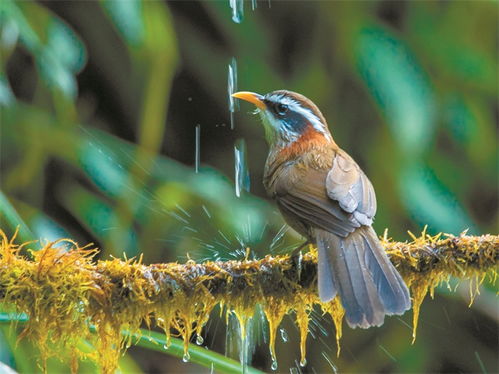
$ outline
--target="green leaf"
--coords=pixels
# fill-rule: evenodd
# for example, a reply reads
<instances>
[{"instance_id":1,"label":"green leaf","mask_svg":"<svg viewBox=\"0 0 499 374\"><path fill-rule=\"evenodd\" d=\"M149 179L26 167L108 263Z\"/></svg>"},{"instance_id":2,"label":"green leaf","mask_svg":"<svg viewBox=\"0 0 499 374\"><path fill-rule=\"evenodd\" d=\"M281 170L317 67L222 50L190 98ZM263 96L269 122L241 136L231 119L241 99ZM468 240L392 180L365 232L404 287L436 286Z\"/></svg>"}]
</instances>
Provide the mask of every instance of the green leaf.
<instances>
[{"instance_id":1,"label":"green leaf","mask_svg":"<svg viewBox=\"0 0 499 374\"><path fill-rule=\"evenodd\" d=\"M402 41L398 39L387 31L378 27L366 27L361 30L357 38L356 57L359 71L367 86L385 116L400 149L409 155L416 155L422 153L429 145L433 137L435 123L434 116L433 94L426 76L412 54Z\"/></svg>"},{"instance_id":2,"label":"green leaf","mask_svg":"<svg viewBox=\"0 0 499 374\"><path fill-rule=\"evenodd\" d=\"M73 99L76 99L77 88L76 79L66 67L48 50L44 48L37 56L37 66L43 79L44 79L50 89L58 89L67 96Z\"/></svg>"},{"instance_id":3,"label":"green leaf","mask_svg":"<svg viewBox=\"0 0 499 374\"><path fill-rule=\"evenodd\" d=\"M15 97L11 89L10 85L3 72L0 72L0 106L6 106L10 104L14 101L15 101Z\"/></svg>"},{"instance_id":4,"label":"green leaf","mask_svg":"<svg viewBox=\"0 0 499 374\"><path fill-rule=\"evenodd\" d=\"M472 113L467 106L463 98L458 95L452 95L447 101L444 110L444 112L446 123L452 135L458 142L464 146L469 142L471 137L477 130L476 121Z\"/></svg>"},{"instance_id":5,"label":"green leaf","mask_svg":"<svg viewBox=\"0 0 499 374\"><path fill-rule=\"evenodd\" d=\"M69 238L70 234L60 225L48 216L42 211L37 208L20 200L12 199L19 213L30 227L36 238L42 238L49 241L55 241L64 238Z\"/></svg>"},{"instance_id":6,"label":"green leaf","mask_svg":"<svg viewBox=\"0 0 499 374\"><path fill-rule=\"evenodd\" d=\"M144 31L142 2L138 0L127 0L123 1L117 0L103 0L102 3L104 9L111 19L120 33L129 44L136 46L142 42Z\"/></svg>"},{"instance_id":7,"label":"green leaf","mask_svg":"<svg viewBox=\"0 0 499 374\"><path fill-rule=\"evenodd\" d=\"M91 140L87 141L82 141L79 148L79 154L78 156L81 168L85 171L92 181L105 193L112 197L116 197L120 196L126 191L129 186L129 178L127 170L124 168L110 148L101 143L97 144Z\"/></svg>"},{"instance_id":8,"label":"green leaf","mask_svg":"<svg viewBox=\"0 0 499 374\"><path fill-rule=\"evenodd\" d=\"M0 192L0 220L1 228L5 229L3 225L10 227L13 232L19 227L19 236L24 242L31 241L35 239L35 237L29 228L24 221L20 216L7 198L1 190Z\"/></svg>"},{"instance_id":9,"label":"green leaf","mask_svg":"<svg viewBox=\"0 0 499 374\"><path fill-rule=\"evenodd\" d=\"M86 53L85 48L81 40L76 35L67 25L55 18L53 18L47 26L47 32L48 38L46 47L52 55L57 56L57 61L69 71L75 73L80 71L84 66L86 62Z\"/></svg>"},{"instance_id":10,"label":"green leaf","mask_svg":"<svg viewBox=\"0 0 499 374\"><path fill-rule=\"evenodd\" d=\"M19 37L21 41L30 51L34 51L39 48L41 42L39 37L31 26L21 10L12 0L3 0L0 4L0 19L1 23L14 22L19 32Z\"/></svg>"},{"instance_id":11,"label":"green leaf","mask_svg":"<svg viewBox=\"0 0 499 374\"><path fill-rule=\"evenodd\" d=\"M34 57L41 76L49 88L61 90L65 96L75 99L77 92L77 87L75 74L82 69L86 61L86 53L84 45L74 32L63 22L45 8L35 3L15 3L10 0L4 0L0 9L0 20L7 19L15 23L21 42Z\"/></svg>"},{"instance_id":12,"label":"green leaf","mask_svg":"<svg viewBox=\"0 0 499 374\"><path fill-rule=\"evenodd\" d=\"M400 193L407 208L421 226L428 225L432 231L458 234L466 229L470 229L472 233L477 231L474 224L450 190L439 181L431 169L421 165L407 165L401 175L399 185Z\"/></svg>"},{"instance_id":13,"label":"green leaf","mask_svg":"<svg viewBox=\"0 0 499 374\"><path fill-rule=\"evenodd\" d=\"M120 224L118 213L107 203L103 200L97 197L82 187L75 184L66 186L63 204L78 220L101 240L108 243L107 250L114 250L113 255L120 256L124 251L128 257L132 257L136 255L138 250L137 240L137 236L134 230L130 228L123 228Z\"/></svg>"}]
</instances>

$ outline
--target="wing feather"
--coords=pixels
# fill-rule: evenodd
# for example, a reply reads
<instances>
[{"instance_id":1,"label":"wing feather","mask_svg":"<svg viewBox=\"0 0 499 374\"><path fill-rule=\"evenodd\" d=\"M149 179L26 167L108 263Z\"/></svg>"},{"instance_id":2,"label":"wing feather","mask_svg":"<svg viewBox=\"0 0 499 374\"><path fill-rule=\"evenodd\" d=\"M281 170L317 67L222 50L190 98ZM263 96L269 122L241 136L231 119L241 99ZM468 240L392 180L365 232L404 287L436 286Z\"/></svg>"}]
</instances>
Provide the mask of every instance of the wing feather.
<instances>
[{"instance_id":1,"label":"wing feather","mask_svg":"<svg viewBox=\"0 0 499 374\"><path fill-rule=\"evenodd\" d=\"M343 151L337 153L336 157L333 161L333 165L326 178L326 187L328 196L333 200L338 201L341 208L348 212L353 214L357 221L363 225L371 225L376 211L376 199L374 189L370 181L351 157Z\"/></svg>"},{"instance_id":2,"label":"wing feather","mask_svg":"<svg viewBox=\"0 0 499 374\"><path fill-rule=\"evenodd\" d=\"M286 217L295 217L299 220L301 225L307 227L318 227L342 237L346 237L357 228L360 227L360 223L356 220L354 216L342 209L337 201L333 201L328 197L326 189L326 178L328 170L304 169L300 169L295 166L290 166L285 172L289 174L283 178L282 176L276 186L276 193L275 197L279 207ZM301 232L307 236L308 233ZM288 182L293 180L293 184Z\"/></svg>"}]
</instances>

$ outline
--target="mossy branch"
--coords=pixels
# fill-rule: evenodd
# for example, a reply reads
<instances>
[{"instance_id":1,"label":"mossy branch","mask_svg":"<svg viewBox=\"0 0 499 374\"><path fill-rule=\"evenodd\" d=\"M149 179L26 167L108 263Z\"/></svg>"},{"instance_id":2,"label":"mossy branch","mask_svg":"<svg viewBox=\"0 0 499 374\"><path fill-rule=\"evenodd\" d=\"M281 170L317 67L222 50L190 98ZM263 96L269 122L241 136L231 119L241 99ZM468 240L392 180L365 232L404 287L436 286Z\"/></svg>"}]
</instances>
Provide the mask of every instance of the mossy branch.
<instances>
[{"instance_id":1,"label":"mossy branch","mask_svg":"<svg viewBox=\"0 0 499 374\"><path fill-rule=\"evenodd\" d=\"M93 261L96 250L89 247L79 247L77 243L67 240L73 247L69 252L56 246L59 242L47 243L29 259L20 254L20 249L31 244L17 245L2 233L0 252L0 302L18 312L26 313L30 318L21 336L29 336L37 341L44 357L54 353L48 343L53 342L73 349L73 357L84 355L76 349L76 342L83 337L94 342L97 348L93 355L105 372L114 372L119 355L131 343L119 333L124 329L136 334L143 323L150 327L153 323L165 331L167 343L172 333L184 340L184 353L188 355L189 341L193 335L200 336L213 308L218 304L224 305L227 311L235 313L243 331L257 304L261 305L269 322L271 355L275 360L275 333L284 315L294 311L301 336L302 363L305 359L305 349L310 311L316 303L333 318L338 342L342 333L343 310L337 298L328 303L320 303L316 288L316 252L313 248L301 257L271 256L258 260L195 263L191 260L184 264L173 263L145 265L139 260L126 260ZM476 278L479 285L488 273L496 280L495 270L499 257L499 235L470 236L463 234L459 236L446 235L428 236L424 231L420 237L412 236L412 241L403 243L390 240L385 236L382 241L394 265L398 268L411 290L414 310L414 338L420 306L428 291L451 276L467 279ZM97 336L89 331L89 323L96 327Z\"/></svg>"}]
</instances>

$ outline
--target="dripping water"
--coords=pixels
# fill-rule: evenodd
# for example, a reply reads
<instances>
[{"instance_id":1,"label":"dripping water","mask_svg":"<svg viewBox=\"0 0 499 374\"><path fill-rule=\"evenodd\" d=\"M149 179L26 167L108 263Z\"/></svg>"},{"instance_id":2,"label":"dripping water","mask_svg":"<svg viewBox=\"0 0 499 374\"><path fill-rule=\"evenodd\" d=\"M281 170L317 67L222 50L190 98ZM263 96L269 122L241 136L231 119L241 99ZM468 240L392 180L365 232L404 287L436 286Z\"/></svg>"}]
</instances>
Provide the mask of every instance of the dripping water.
<instances>
[{"instance_id":1,"label":"dripping water","mask_svg":"<svg viewBox=\"0 0 499 374\"><path fill-rule=\"evenodd\" d=\"M244 318L239 319L233 311L229 311L228 314L226 339L225 354L226 356L234 358L238 357L242 368L242 373L247 373L249 364L251 363L251 359L255 349L256 344L252 317ZM241 322L245 324L241 327Z\"/></svg>"},{"instance_id":2,"label":"dripping water","mask_svg":"<svg viewBox=\"0 0 499 374\"><path fill-rule=\"evenodd\" d=\"M196 340L196 344L198 345L202 345L204 343L204 339L201 335L197 335Z\"/></svg>"},{"instance_id":3,"label":"dripping water","mask_svg":"<svg viewBox=\"0 0 499 374\"><path fill-rule=\"evenodd\" d=\"M283 328L281 328L279 329L281 337L281 338L284 343L287 343L289 338L288 337L287 331Z\"/></svg>"},{"instance_id":4,"label":"dripping water","mask_svg":"<svg viewBox=\"0 0 499 374\"><path fill-rule=\"evenodd\" d=\"M243 19L244 13L244 0L229 0L229 4L232 10L232 20L236 23L241 23Z\"/></svg>"},{"instance_id":5,"label":"dripping water","mask_svg":"<svg viewBox=\"0 0 499 374\"><path fill-rule=\"evenodd\" d=\"M234 128L234 112L239 110L239 102L231 95L237 91L237 63L235 58L233 57L230 62L228 66L228 102L230 117L230 127L232 131Z\"/></svg>"},{"instance_id":6,"label":"dripping water","mask_svg":"<svg viewBox=\"0 0 499 374\"><path fill-rule=\"evenodd\" d=\"M235 162L235 186L236 196L239 197L241 196L241 191L244 190L249 192L250 188L250 183L249 170L247 164L247 159L246 144L244 139L237 140L234 148Z\"/></svg>"},{"instance_id":7,"label":"dripping water","mask_svg":"<svg viewBox=\"0 0 499 374\"><path fill-rule=\"evenodd\" d=\"M244 328L240 328L240 343L239 352L240 362L243 369L243 374L247 373L248 366L250 363L250 359L252 352L250 352L252 343L252 318L248 318L245 320L245 324Z\"/></svg>"},{"instance_id":8,"label":"dripping water","mask_svg":"<svg viewBox=\"0 0 499 374\"><path fill-rule=\"evenodd\" d=\"M278 365L277 361L275 357L272 357L272 361L271 368L273 371L276 371L278 367Z\"/></svg>"}]
</instances>

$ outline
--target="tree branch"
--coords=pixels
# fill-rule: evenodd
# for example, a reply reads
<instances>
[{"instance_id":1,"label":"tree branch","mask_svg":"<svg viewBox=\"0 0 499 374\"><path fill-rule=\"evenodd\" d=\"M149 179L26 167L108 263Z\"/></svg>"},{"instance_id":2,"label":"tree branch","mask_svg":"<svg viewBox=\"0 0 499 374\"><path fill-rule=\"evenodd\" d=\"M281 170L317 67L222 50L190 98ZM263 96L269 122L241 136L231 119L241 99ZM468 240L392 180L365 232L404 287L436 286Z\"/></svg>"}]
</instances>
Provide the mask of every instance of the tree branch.
<instances>
[{"instance_id":1,"label":"tree branch","mask_svg":"<svg viewBox=\"0 0 499 374\"><path fill-rule=\"evenodd\" d=\"M331 315L335 323L337 340L341 338L341 325L344 312L337 298L330 303L321 303L317 295L316 282L316 269L317 255L314 249L300 257L270 256L257 260L207 262L200 264L190 261L184 264L173 263L146 265L134 260L92 261L97 250L68 241L74 248L67 252L55 246L61 241L46 244L29 259L20 254L20 249L28 244L19 246L2 234L0 250L0 302L18 312L26 313L30 318L22 334L37 340L44 358L55 352L47 343L52 340L76 352L76 342L83 337L93 341L98 348L98 360L104 372L114 372L120 352L131 342L123 340L120 330L126 329L135 333L144 322L149 326L153 322L164 330L168 341L171 332L183 338L185 353L192 335L201 336L202 329L215 305L222 304L237 315L243 331L257 304L261 305L268 319L270 328L270 352L274 356L275 333L284 315L294 311L301 336L302 361L305 359L305 346L308 329L309 314L315 304ZM424 233L419 237L413 237L411 242L402 243L383 238L382 242L394 264L401 273L411 290L414 309L414 338L420 305L428 291L451 276L467 279L476 278L479 285L489 270L495 280L495 270L499 257L499 237L495 235L471 236L436 235L432 237ZM88 322L96 326L98 338L89 332Z\"/></svg>"}]
</instances>

